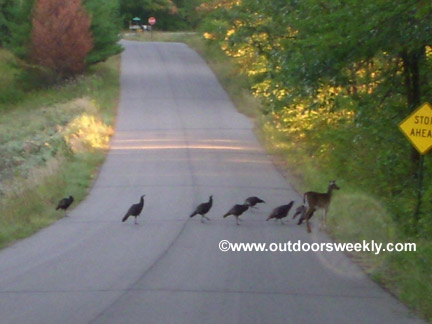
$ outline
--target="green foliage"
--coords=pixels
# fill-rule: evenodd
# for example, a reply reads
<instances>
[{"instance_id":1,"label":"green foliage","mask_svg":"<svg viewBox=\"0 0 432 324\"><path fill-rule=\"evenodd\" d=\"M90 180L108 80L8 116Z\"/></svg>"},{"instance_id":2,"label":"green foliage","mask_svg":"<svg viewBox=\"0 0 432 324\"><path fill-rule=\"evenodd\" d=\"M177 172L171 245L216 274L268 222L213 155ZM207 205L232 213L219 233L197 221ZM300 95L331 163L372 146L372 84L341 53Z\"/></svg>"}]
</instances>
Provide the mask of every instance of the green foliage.
<instances>
[{"instance_id":1,"label":"green foliage","mask_svg":"<svg viewBox=\"0 0 432 324\"><path fill-rule=\"evenodd\" d=\"M83 3L91 17L91 30L94 46L86 60L89 65L104 61L111 56L120 53L122 49L121 45L118 43L120 39L121 21L120 17L118 0L112 0L108 1L104 0L85 0Z\"/></svg>"},{"instance_id":2,"label":"green foliage","mask_svg":"<svg viewBox=\"0 0 432 324\"><path fill-rule=\"evenodd\" d=\"M10 14L10 10L15 1L12 0L0 0L0 47L3 46L3 45L8 38L10 34L10 31L8 26L8 22Z\"/></svg>"},{"instance_id":3,"label":"green foliage","mask_svg":"<svg viewBox=\"0 0 432 324\"><path fill-rule=\"evenodd\" d=\"M6 25L8 30L8 34L5 43L5 47L9 49L19 58L28 60L31 35L32 10L35 2L34 0L16 0L14 4L8 7L7 10Z\"/></svg>"},{"instance_id":4,"label":"green foliage","mask_svg":"<svg viewBox=\"0 0 432 324\"><path fill-rule=\"evenodd\" d=\"M282 158L289 171L304 190L324 190L328 179L336 179L343 189L335 196L329 216L330 233L339 240L355 241L364 238L385 242L389 240L417 242L418 252L393 254L376 259L372 256L362 256L374 278L383 283L416 310L432 320L431 289L423 283L430 281L432 218L430 213L432 197L432 160L430 154L425 157L425 172L422 202L419 219L413 218L418 196L418 154L413 154L412 146L398 129L398 125L420 102L431 101L432 53L432 4L426 1L403 0L397 1L351 0L347 1L289 0L225 0L212 2L213 10L201 27L205 37L218 46L237 63L240 71L249 78L251 91L262 103L260 122L261 136L274 154Z\"/></svg>"},{"instance_id":5,"label":"green foliage","mask_svg":"<svg viewBox=\"0 0 432 324\"><path fill-rule=\"evenodd\" d=\"M181 28L188 30L194 30L198 25L201 20L201 18L197 11L197 9L202 2L201 0L173 0L173 1L178 9L177 15L182 25Z\"/></svg>"},{"instance_id":6,"label":"green foliage","mask_svg":"<svg viewBox=\"0 0 432 324\"><path fill-rule=\"evenodd\" d=\"M378 1L324 1L310 0L300 1L244 0L240 2L233 1L217 2L218 6L202 26L207 38L215 40L227 54L235 58L243 73L251 79L253 93L264 102L263 114L268 114L268 122L291 142L290 149L301 151L307 159L313 157L314 164L325 172L349 179L365 190L371 190L387 203L395 219L407 233L415 232L412 216L415 204L417 159L405 138L399 131L397 125L420 102L430 100L431 91L432 33L432 8L430 4L409 0L400 1L396 4L391 0ZM423 208L422 228L432 228L432 220ZM432 171L431 161L426 158L426 173ZM429 189L432 184L428 179L425 187Z\"/></svg>"},{"instance_id":7,"label":"green foliage","mask_svg":"<svg viewBox=\"0 0 432 324\"><path fill-rule=\"evenodd\" d=\"M417 248L415 253L411 252L395 253L390 255L387 269L394 269L389 276L383 269L380 275L384 283L393 288L394 291L397 291L402 301L411 305L414 309L422 314L428 321L432 321L432 309L430 299L432 292L432 285L428 284L430 280L430 270L432 267L432 243L428 240L420 240L416 242Z\"/></svg>"},{"instance_id":8,"label":"green foliage","mask_svg":"<svg viewBox=\"0 0 432 324\"><path fill-rule=\"evenodd\" d=\"M11 102L15 102L15 100L19 100L24 94L23 90L16 84L16 76L20 71L17 65L17 61L13 55L10 52L0 48L0 108L3 103Z\"/></svg>"}]
</instances>

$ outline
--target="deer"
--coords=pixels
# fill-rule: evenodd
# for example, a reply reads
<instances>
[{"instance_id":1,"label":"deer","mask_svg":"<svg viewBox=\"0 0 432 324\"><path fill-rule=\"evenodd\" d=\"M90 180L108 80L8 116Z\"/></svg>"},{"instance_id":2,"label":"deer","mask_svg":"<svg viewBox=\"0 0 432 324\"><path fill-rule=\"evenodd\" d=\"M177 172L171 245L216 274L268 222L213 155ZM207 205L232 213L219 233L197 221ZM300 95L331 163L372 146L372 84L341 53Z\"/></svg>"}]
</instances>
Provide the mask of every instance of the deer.
<instances>
[{"instance_id":1,"label":"deer","mask_svg":"<svg viewBox=\"0 0 432 324\"><path fill-rule=\"evenodd\" d=\"M336 185L335 180L329 182L327 193L320 193L311 191L304 193L303 199L303 203L308 203L308 207L304 215L304 219L306 220L307 228L307 232L311 234L311 230L309 220L312 216L315 211L319 209L323 209L323 214L320 225L320 231L326 220L327 214L331 200L333 190L338 190L341 188Z\"/></svg>"}]
</instances>

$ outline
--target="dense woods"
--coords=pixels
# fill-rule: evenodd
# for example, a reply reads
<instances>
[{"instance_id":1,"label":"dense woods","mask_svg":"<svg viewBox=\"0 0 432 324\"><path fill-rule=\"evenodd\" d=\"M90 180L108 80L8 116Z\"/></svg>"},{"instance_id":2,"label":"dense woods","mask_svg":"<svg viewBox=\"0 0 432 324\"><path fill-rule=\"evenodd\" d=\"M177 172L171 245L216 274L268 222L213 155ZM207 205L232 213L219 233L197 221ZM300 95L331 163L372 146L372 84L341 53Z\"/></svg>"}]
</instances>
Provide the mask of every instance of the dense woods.
<instances>
[{"instance_id":1,"label":"dense woods","mask_svg":"<svg viewBox=\"0 0 432 324\"><path fill-rule=\"evenodd\" d=\"M324 172L348 180L362 190L372 192L385 200L401 229L409 235L430 236L432 230L431 203L432 199L431 160L426 156L426 180L421 188L422 202L417 212L419 155L398 129L398 124L422 102L431 101L432 27L432 3L425 1L357 1L326 1L308 0L302 1L244 0L240 1L215 1L204 6L209 15L202 27L208 39L219 44L226 53L235 58L244 73L248 76L255 95L262 100L269 125L274 126L280 136L286 136L286 145L293 151L303 151L303 159L309 159Z\"/></svg>"}]
</instances>

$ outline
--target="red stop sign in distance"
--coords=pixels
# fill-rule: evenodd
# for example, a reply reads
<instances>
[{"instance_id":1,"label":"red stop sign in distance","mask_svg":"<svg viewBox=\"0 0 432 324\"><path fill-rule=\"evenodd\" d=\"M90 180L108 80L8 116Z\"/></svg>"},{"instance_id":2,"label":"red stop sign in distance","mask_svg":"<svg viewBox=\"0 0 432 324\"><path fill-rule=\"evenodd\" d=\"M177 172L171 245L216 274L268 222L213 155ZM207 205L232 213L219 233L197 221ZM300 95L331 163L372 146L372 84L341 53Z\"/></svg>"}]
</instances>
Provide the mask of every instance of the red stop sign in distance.
<instances>
[{"instance_id":1,"label":"red stop sign in distance","mask_svg":"<svg viewBox=\"0 0 432 324\"><path fill-rule=\"evenodd\" d=\"M151 17L148 19L148 23L151 25L157 24L156 23L156 18L155 17Z\"/></svg>"}]
</instances>

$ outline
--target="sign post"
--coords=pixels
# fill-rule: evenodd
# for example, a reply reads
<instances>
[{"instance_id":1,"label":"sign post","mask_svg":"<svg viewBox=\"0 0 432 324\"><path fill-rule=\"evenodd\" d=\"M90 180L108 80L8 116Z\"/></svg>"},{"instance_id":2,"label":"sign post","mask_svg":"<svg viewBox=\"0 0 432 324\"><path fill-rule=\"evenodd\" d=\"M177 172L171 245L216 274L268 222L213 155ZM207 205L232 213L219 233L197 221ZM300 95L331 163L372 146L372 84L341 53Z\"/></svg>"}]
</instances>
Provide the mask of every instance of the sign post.
<instances>
[{"instance_id":1,"label":"sign post","mask_svg":"<svg viewBox=\"0 0 432 324\"><path fill-rule=\"evenodd\" d=\"M432 106L426 102L418 108L399 124L399 128L417 150L420 154L418 174L418 200L414 214L414 218L418 222L420 213L420 209L423 195L424 163L424 156L432 147Z\"/></svg>"},{"instance_id":2,"label":"sign post","mask_svg":"<svg viewBox=\"0 0 432 324\"><path fill-rule=\"evenodd\" d=\"M156 23L156 18L154 17L150 17L148 20L148 22L151 26L151 39L153 42L153 36L152 31L153 33L153 27Z\"/></svg>"}]
</instances>

